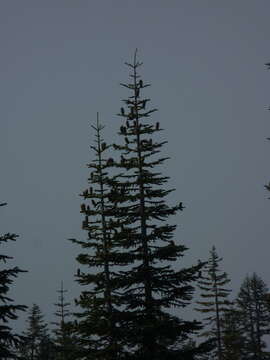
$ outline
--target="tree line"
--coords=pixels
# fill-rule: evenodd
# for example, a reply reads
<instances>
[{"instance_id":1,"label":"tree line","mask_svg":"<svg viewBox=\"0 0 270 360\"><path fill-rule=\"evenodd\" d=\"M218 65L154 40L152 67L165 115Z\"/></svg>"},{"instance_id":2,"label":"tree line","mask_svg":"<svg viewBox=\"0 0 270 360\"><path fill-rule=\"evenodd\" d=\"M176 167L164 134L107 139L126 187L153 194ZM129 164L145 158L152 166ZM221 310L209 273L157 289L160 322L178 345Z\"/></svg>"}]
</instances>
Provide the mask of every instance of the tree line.
<instances>
[{"instance_id":1,"label":"tree line","mask_svg":"<svg viewBox=\"0 0 270 360\"><path fill-rule=\"evenodd\" d=\"M39 305L33 304L28 311L27 326L22 334L15 334L8 324L10 319L16 319L19 311L25 311L27 306L14 304L7 294L14 279L22 270L17 267L0 271L0 358L28 360L44 359L143 360L192 360L215 359L219 360L270 359L266 344L266 336L270 330L270 296L263 280L255 273L245 278L235 300L230 298L229 277L220 266L221 259L213 246L208 259L187 267L182 265L181 260L188 249L181 241L175 238L176 225L172 223L172 217L185 209L181 200L172 205L167 196L174 190L168 187L169 176L162 174L162 166L168 158L160 153L167 141L161 140L163 127L152 119L157 109L150 107L150 100L144 93L150 85L143 80L139 73L142 63L137 60L137 50L131 63L126 63L130 71L129 81L120 85L128 92L118 114L120 121L118 142L113 144L107 143L103 136L103 127L97 114L96 124L92 126L95 138L91 145L91 160L88 165L89 170L88 187L80 193L83 200L80 210L83 217L82 227L86 235L84 239L69 239L81 249L76 259L79 265L75 279L81 286L81 294L74 300L78 310L71 314L65 296L66 291L61 283L55 315L54 330L50 333ZM202 320L190 320L185 318L185 308L194 303L194 294L196 287L202 292L195 306L197 311L208 316ZM0 243L16 239L17 235L8 233L0 237ZM1 255L0 260L5 263L10 257Z\"/></svg>"}]
</instances>

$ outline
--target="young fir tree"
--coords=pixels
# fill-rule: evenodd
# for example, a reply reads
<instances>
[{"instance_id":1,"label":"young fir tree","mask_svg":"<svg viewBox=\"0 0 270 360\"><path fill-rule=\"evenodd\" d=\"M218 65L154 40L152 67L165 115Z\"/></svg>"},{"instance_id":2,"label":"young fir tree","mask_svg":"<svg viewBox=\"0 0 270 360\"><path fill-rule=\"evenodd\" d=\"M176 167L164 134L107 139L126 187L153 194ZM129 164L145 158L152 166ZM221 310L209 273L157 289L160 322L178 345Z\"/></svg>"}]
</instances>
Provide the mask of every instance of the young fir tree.
<instances>
[{"instance_id":1,"label":"young fir tree","mask_svg":"<svg viewBox=\"0 0 270 360\"><path fill-rule=\"evenodd\" d=\"M47 325L44 321L44 318L39 306L37 304L33 304L29 311L27 322L28 326L25 332L23 332L24 340L20 347L19 355L20 353L20 359L27 360L39 360L43 356L45 347L47 348L49 342L49 338L47 329Z\"/></svg>"},{"instance_id":2,"label":"young fir tree","mask_svg":"<svg viewBox=\"0 0 270 360\"><path fill-rule=\"evenodd\" d=\"M0 271L0 359L7 359L14 358L14 353L13 349L19 344L20 336L14 333L9 325L9 320L15 320L18 318L17 311L24 311L27 307L23 305L15 305L12 300L8 295L10 287L14 280L20 272L25 272L17 267L7 268L6 269L3 265ZM10 241L16 241L17 236L19 235L8 233L0 236L0 246ZM4 264L9 260L13 258L11 257L0 253L0 261ZM0 206L6 205L6 203L1 203Z\"/></svg>"},{"instance_id":3,"label":"young fir tree","mask_svg":"<svg viewBox=\"0 0 270 360\"><path fill-rule=\"evenodd\" d=\"M202 291L201 296L204 300L196 302L202 307L196 309L197 311L210 315L205 320L207 326L210 326L210 330L206 331L201 335L208 336L206 337L213 336L216 340L216 346L217 350L216 355L218 360L222 360L222 327L221 318L226 311L228 310L230 303L227 298L231 290L226 289L225 287L230 281L226 272L221 272L219 264L222 260L218 255L214 246L210 252L210 257L203 271L203 276L198 282L198 286Z\"/></svg>"},{"instance_id":4,"label":"young fir tree","mask_svg":"<svg viewBox=\"0 0 270 360\"><path fill-rule=\"evenodd\" d=\"M89 180L90 187L81 194L86 202L81 205L81 212L84 216L82 228L87 231L88 237L85 241L71 240L83 248L84 252L78 255L77 260L82 266L86 266L89 272L78 269L77 280L81 285L87 287L76 301L83 311L75 314L78 318L77 328L81 352L80 357L84 359L120 359L126 349L121 344L123 340L123 331L120 325L121 309L121 304L117 290L118 275L115 268L127 262L125 255L117 250L119 246L118 234L119 222L115 217L117 211L118 197L112 189L111 185L117 177L111 176L107 172L115 161L107 155L110 146L105 143L101 133L104 127L97 121L97 125L92 127L95 132L95 145L90 147L94 152L94 159L88 166L91 170Z\"/></svg>"},{"instance_id":5,"label":"young fir tree","mask_svg":"<svg viewBox=\"0 0 270 360\"><path fill-rule=\"evenodd\" d=\"M245 344L244 348L245 354L245 359L252 359L261 360L269 357L269 353L265 351L266 345L264 338L265 335L269 334L270 328L270 313L267 298L268 288L262 279L254 273L251 277L247 276L244 280L242 284L237 298L238 310L240 314L240 327L245 338Z\"/></svg>"},{"instance_id":6,"label":"young fir tree","mask_svg":"<svg viewBox=\"0 0 270 360\"><path fill-rule=\"evenodd\" d=\"M167 141L159 141L156 135L162 131L159 122L151 122L151 116L157 109L148 109L150 98L144 97L143 92L149 85L144 82L138 73L138 68L143 64L137 61L136 51L133 62L127 64L131 71L131 81L121 85L129 91L129 96L125 100L119 114L123 121L119 133L123 140L122 144L115 144L114 148L120 156L120 160L113 165L122 172L114 182L113 187L118 204L115 214L120 223L120 232L117 237L121 240L121 246L126 250L126 265L120 272L121 278L118 283L122 303L125 315L121 324L125 332L125 341L131 359L172 359L176 358L187 359L191 354L186 351L184 345L192 334L201 328L197 321L188 321L171 314L171 309L184 308L190 303L194 289L192 283L197 280L203 264L199 264L188 268L179 268L179 261L187 249L183 244L176 244L173 240L173 234L176 226L169 223L170 217L183 209L182 202L174 206L166 204L165 197L173 191L165 187L169 177L161 174L160 169L167 158L158 156L162 147ZM196 349L193 349L192 356L196 355Z\"/></svg>"},{"instance_id":7,"label":"young fir tree","mask_svg":"<svg viewBox=\"0 0 270 360\"><path fill-rule=\"evenodd\" d=\"M70 303L65 301L65 293L68 291L64 289L63 285L63 281L61 281L61 286L59 290L57 290L58 294L59 292L58 301L55 305L56 307L55 317L56 316L58 320L51 323L57 326L53 331L55 336L54 340L56 356L56 360L73 360L75 356L76 350L74 331L74 327L71 321L69 321L70 313L68 309Z\"/></svg>"}]
</instances>

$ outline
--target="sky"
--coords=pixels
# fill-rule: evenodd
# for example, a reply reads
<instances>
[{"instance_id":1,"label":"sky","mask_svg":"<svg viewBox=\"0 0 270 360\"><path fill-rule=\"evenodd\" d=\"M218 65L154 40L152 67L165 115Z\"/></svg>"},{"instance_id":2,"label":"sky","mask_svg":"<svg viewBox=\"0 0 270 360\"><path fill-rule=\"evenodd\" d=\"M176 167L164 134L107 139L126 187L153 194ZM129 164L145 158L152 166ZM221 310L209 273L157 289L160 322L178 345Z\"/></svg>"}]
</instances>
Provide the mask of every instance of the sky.
<instances>
[{"instance_id":1,"label":"sky","mask_svg":"<svg viewBox=\"0 0 270 360\"><path fill-rule=\"evenodd\" d=\"M0 42L1 46L0 67L0 126L1 202L8 202L8 206L1 208L1 233L12 232L19 234L18 241L2 248L2 252L15 257L10 263L28 271L17 278L11 291L14 302L29 305L36 303L40 306L48 322L53 321L58 290L63 279L70 303L83 290L73 280L78 265L75 259L80 252L79 246L68 242L69 238L84 239L86 235L81 229L80 194L87 186L88 170L86 166L94 156L89 147L93 144L94 135L90 125L95 123L97 111L105 127L104 136L108 142L117 141L117 130L121 123L117 114L127 93L119 84L127 81L129 72L124 63L131 60L136 48L143 65L141 73L145 81L153 84L147 90L152 106L160 110L153 115L163 128L162 139L169 141L163 148L163 155L171 157L161 171L171 177L168 186L175 189L171 201L183 201L187 209L173 219L178 226L174 240L190 248L183 259L179 260L179 266L191 265L208 258L211 247L215 245L218 253L223 259L221 266L231 279L232 296L236 295L245 276L255 271L270 287L269 246L270 226L269 222L270 200L264 186L270 179L269 155L270 143L266 138L270 136L269 107L270 74L264 64L270 61L269 36L269 20L270 2L266 0L230 0L226 1L206 0L135 1L125 0L23 0L5 0L0 2ZM14 325L20 332L25 326L24 315Z\"/></svg>"}]
</instances>

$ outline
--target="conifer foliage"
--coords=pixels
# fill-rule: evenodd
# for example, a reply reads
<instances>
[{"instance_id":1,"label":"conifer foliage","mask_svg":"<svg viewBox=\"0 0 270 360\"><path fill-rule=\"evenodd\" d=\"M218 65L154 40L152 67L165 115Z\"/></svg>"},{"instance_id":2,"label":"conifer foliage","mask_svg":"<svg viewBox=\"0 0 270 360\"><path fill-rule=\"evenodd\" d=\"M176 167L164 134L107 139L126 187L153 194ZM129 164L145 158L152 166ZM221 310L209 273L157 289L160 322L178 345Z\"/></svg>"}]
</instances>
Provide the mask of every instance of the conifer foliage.
<instances>
[{"instance_id":1,"label":"conifer foliage","mask_svg":"<svg viewBox=\"0 0 270 360\"><path fill-rule=\"evenodd\" d=\"M8 324L10 320L15 320L18 318L17 311L24 311L27 307L23 305L15 305L12 300L8 295L9 289L10 291L10 286L17 277L20 272L25 272L17 267L9 268L4 268L2 264L0 274L0 358L13 358L14 356L13 348L18 345L20 338L18 335L13 333L10 326ZM10 241L16 241L17 236L19 235L8 233L0 236L0 246ZM6 255L0 254L0 261L3 265L9 260L13 258ZM6 205L6 203L1 203L0 206Z\"/></svg>"},{"instance_id":2,"label":"conifer foliage","mask_svg":"<svg viewBox=\"0 0 270 360\"><path fill-rule=\"evenodd\" d=\"M27 329L23 333L24 337L24 341L20 347L20 359L27 360L33 360L42 359L46 352L46 357L50 351L49 346L50 348L50 343L48 334L47 325L44 320L44 317L40 308L35 302L29 310L27 321Z\"/></svg>"},{"instance_id":3,"label":"conifer foliage","mask_svg":"<svg viewBox=\"0 0 270 360\"><path fill-rule=\"evenodd\" d=\"M244 353L244 349L245 339L241 330L240 323L241 325L240 317L240 313L235 305L236 304L232 304L228 310L222 314L222 320L221 318L222 328L222 342L223 346L222 353L222 360L241 360L245 359Z\"/></svg>"},{"instance_id":4,"label":"conifer foliage","mask_svg":"<svg viewBox=\"0 0 270 360\"><path fill-rule=\"evenodd\" d=\"M188 321L171 314L171 308L183 308L190 303L194 290L193 284L198 278L202 263L186 268L179 268L180 259L187 249L181 242L174 243L173 236L176 226L171 224L169 218L185 208L181 202L174 206L169 206L165 200L172 190L165 188L168 178L160 173L161 166L167 158L159 156L162 147L167 141L158 141L158 135L162 130L159 122L151 122L151 116L157 109L148 109L149 99L143 95L144 90L149 87L138 74L138 68L143 64L137 61L137 50L132 63L127 64L131 71L131 82L121 85L130 92L118 114L122 120L119 131L120 141L112 146L113 157L107 156L109 147L101 137L102 127L98 124L93 128L96 133L96 144L92 147L96 158L88 165L91 170L89 181L91 186L81 194L86 202L81 205L81 212L84 216L83 228L89 234L86 241L71 240L81 246L84 251L76 258L83 268L78 269L77 280L85 289L76 301L83 311L76 314L78 318L78 331L82 352L81 357L85 359L156 359L193 359L196 354L205 352L204 347L194 348L187 346L191 335L202 327L196 320ZM88 266L89 272L85 271Z\"/></svg>"},{"instance_id":5,"label":"conifer foliage","mask_svg":"<svg viewBox=\"0 0 270 360\"><path fill-rule=\"evenodd\" d=\"M83 286L87 286L86 290L81 292L80 298L75 303L81 307L82 312L74 314L77 316L79 344L81 349L81 357L85 359L114 359L119 358L124 349L118 344L122 341L121 330L119 323L120 314L119 305L119 297L116 291L117 276L116 272L111 270L116 266L121 266L122 262L126 263L126 258L122 259L122 254L117 251L117 238L119 223L115 220L116 206L119 199L112 190L111 185L114 181L114 176L109 177L108 170L114 162L108 155L109 147L101 136L103 128L97 117L97 125L92 127L95 133L95 145L90 147L94 153L94 160L87 165L91 170L89 179L90 187L80 195L88 202L81 205L81 213L85 216L81 227L87 231L88 237L86 241L71 240L81 246L84 252L78 255L77 260L81 265L90 268L89 272L78 269L77 274L77 281Z\"/></svg>"},{"instance_id":6,"label":"conifer foliage","mask_svg":"<svg viewBox=\"0 0 270 360\"><path fill-rule=\"evenodd\" d=\"M252 359L261 360L269 357L269 353L265 352L266 345L264 338L265 335L270 333L270 312L267 297L268 289L264 281L255 273L251 276L247 276L244 280L241 286L237 299L238 310L240 314L240 328L245 340L244 353L245 351L245 359Z\"/></svg>"},{"instance_id":7,"label":"conifer foliage","mask_svg":"<svg viewBox=\"0 0 270 360\"><path fill-rule=\"evenodd\" d=\"M231 302L227 299L231 290L227 289L226 286L230 281L226 272L223 272L220 268L219 263L223 260L218 255L214 246L211 250L209 259L203 271L203 276L198 282L198 286L203 292L201 293L202 301L198 301L197 304L201 306L195 310L209 315L206 319L206 325L210 325L210 330L204 332L203 335L208 336L212 336L216 339L217 349L216 355L218 360L222 360L222 325L221 318L229 308Z\"/></svg>"},{"instance_id":8,"label":"conifer foliage","mask_svg":"<svg viewBox=\"0 0 270 360\"><path fill-rule=\"evenodd\" d=\"M122 306L125 310L125 317L122 323L126 336L125 340L132 359L170 359L176 356L185 356L185 352L182 346L192 333L200 328L197 321L185 321L169 313L171 308L182 308L189 304L194 290L192 283L198 278L202 264L176 270L179 261L187 249L184 245L173 241L173 236L176 226L170 224L169 218L184 208L181 202L174 206L167 205L165 198L172 190L165 188L168 178L160 172L161 167L167 158L159 156L162 147L167 141L158 141L157 136L162 130L159 122L151 121L151 116L156 110L148 107L150 99L142 94L150 85L144 82L138 73L138 69L142 64L137 59L137 50L132 63L126 63L131 71L130 82L121 84L129 93L118 115L122 118L119 134L123 141L113 146L121 158L115 163L115 167L119 169L119 177L113 182L113 187L118 204L115 215L120 224L120 232L118 238L126 254L126 266L120 272L121 278L118 283Z\"/></svg>"},{"instance_id":9,"label":"conifer foliage","mask_svg":"<svg viewBox=\"0 0 270 360\"><path fill-rule=\"evenodd\" d=\"M70 315L70 311L68 310L70 303L65 300L65 295L68 291L64 289L63 282L61 280L61 286L59 290L57 290L58 294L59 294L57 303L55 303L56 309L55 315L58 321L51 322L57 327L53 331L55 336L54 341L55 347L55 351L57 354L56 359L63 360L69 360L74 359L75 355L75 342L74 329L73 325L69 319Z\"/></svg>"}]
</instances>

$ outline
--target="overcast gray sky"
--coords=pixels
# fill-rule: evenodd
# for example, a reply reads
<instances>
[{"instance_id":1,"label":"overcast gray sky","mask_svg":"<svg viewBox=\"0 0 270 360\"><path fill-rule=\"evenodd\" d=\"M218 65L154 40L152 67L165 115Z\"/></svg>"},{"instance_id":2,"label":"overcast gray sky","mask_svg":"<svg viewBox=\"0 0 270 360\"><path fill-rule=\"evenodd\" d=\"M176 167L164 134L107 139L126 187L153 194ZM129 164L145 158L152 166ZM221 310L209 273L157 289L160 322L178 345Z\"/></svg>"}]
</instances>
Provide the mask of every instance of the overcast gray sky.
<instances>
[{"instance_id":1,"label":"overcast gray sky","mask_svg":"<svg viewBox=\"0 0 270 360\"><path fill-rule=\"evenodd\" d=\"M128 70L123 62L130 60L136 46L143 64L142 72L145 80L153 84L146 93L152 100L152 105L160 110L154 115L165 130L161 136L170 142L163 148L163 154L172 156L162 171L171 177L170 186L176 188L173 198L184 202L187 208L174 219L179 226L175 238L190 247L182 264L190 264L207 258L212 245L216 245L218 253L224 258L223 266L232 280L231 286L235 294L245 275L255 271L270 285L269 246L270 226L269 222L270 202L263 186L270 180L270 144L266 139L270 134L270 114L267 110L269 103L270 74L264 64L270 61L269 36L269 20L270 2L266 0L203 0L148 1L110 0L37 0L3 0L0 4L0 70L1 74L0 91L1 201L7 201L9 206L1 209L1 232L17 232L20 236L17 242L4 249L15 258L13 263L30 271L18 278L12 291L17 303L30 305L34 302L40 305L48 321L52 320L57 289L63 279L71 301L82 290L74 282L74 273L77 266L75 257L80 251L79 247L68 242L68 238L85 236L81 229L82 218L79 212L81 198L77 195L87 187L88 170L84 165L93 158L89 148L94 137L89 124L95 122L97 110L107 128L104 134L108 142L113 141L120 121L116 115L127 92L118 85L128 79ZM18 330L24 326L22 317L17 323Z\"/></svg>"}]
</instances>

